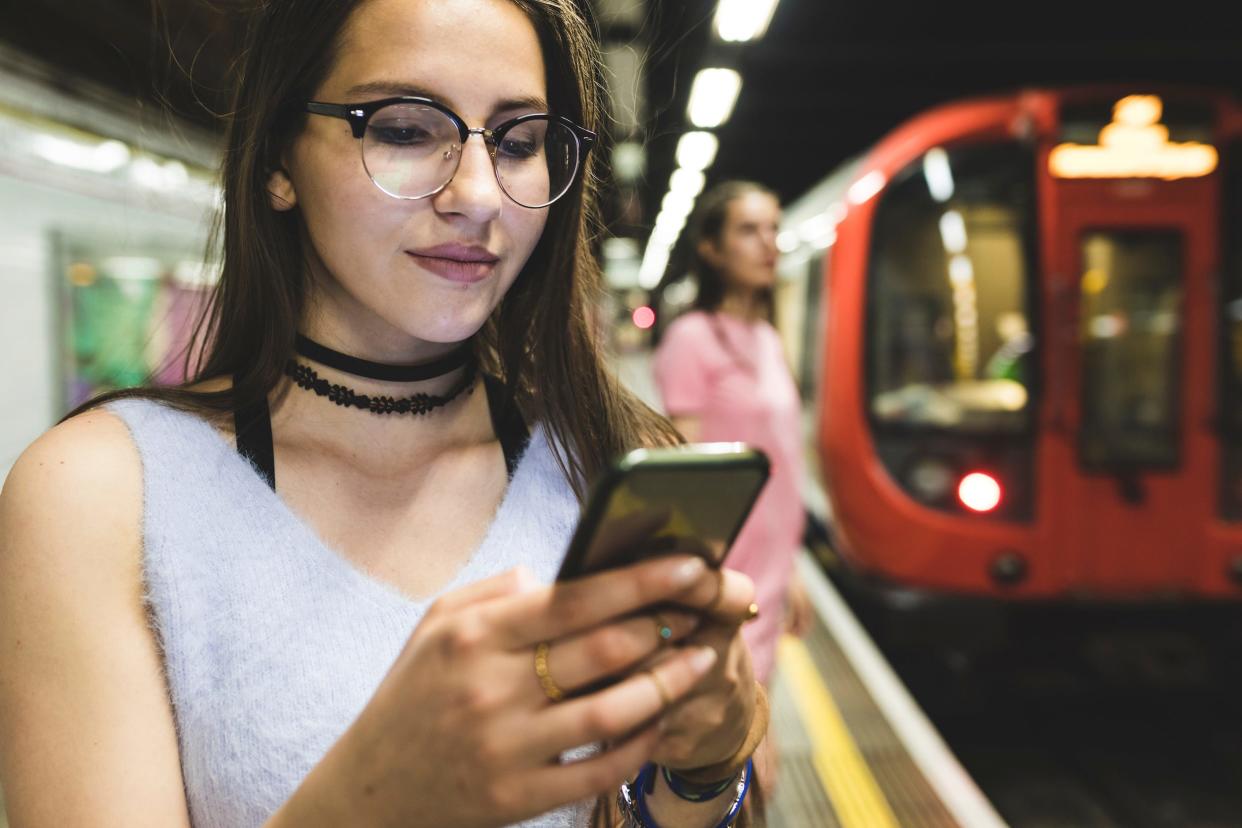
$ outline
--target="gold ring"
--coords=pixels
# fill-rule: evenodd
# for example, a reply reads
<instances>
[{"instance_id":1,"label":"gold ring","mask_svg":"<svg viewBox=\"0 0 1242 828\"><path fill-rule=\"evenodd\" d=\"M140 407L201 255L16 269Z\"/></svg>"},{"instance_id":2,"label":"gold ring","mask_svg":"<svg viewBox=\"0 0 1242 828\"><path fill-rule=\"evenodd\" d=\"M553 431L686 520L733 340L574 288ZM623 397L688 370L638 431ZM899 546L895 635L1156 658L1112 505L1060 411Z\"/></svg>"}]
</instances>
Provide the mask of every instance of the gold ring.
<instances>
[{"instance_id":1,"label":"gold ring","mask_svg":"<svg viewBox=\"0 0 1242 828\"><path fill-rule=\"evenodd\" d=\"M712 601L704 610L709 614L714 613L723 601L725 592L725 573L723 567L714 570L717 581L717 591Z\"/></svg>"},{"instance_id":2,"label":"gold ring","mask_svg":"<svg viewBox=\"0 0 1242 828\"><path fill-rule=\"evenodd\" d=\"M644 671L654 684L661 699L662 705L662 710L666 709L672 705L673 701L671 694L668 691L663 682L653 670Z\"/></svg>"},{"instance_id":3,"label":"gold ring","mask_svg":"<svg viewBox=\"0 0 1242 828\"><path fill-rule=\"evenodd\" d=\"M541 642L535 647L535 672L543 691L548 699L553 702L560 702L564 697L564 692L555 682L550 675L548 665L549 643Z\"/></svg>"},{"instance_id":4,"label":"gold ring","mask_svg":"<svg viewBox=\"0 0 1242 828\"><path fill-rule=\"evenodd\" d=\"M658 638L657 644L658 648L662 648L668 645L671 641L673 634L673 630L659 613L653 613L653 619L656 625L657 638Z\"/></svg>"},{"instance_id":5,"label":"gold ring","mask_svg":"<svg viewBox=\"0 0 1242 828\"><path fill-rule=\"evenodd\" d=\"M752 621L759 617L760 611L759 604L752 602L747 608L746 615L744 619L744 623L747 622Z\"/></svg>"}]
</instances>

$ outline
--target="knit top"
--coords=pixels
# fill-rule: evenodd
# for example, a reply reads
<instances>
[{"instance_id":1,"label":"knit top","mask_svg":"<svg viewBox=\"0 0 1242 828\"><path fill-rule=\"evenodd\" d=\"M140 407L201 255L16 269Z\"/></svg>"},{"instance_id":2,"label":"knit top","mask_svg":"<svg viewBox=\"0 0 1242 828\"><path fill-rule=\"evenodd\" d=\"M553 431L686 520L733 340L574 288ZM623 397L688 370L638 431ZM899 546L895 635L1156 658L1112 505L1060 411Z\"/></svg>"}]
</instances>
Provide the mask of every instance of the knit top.
<instances>
[{"instance_id":1,"label":"knit top","mask_svg":"<svg viewBox=\"0 0 1242 828\"><path fill-rule=\"evenodd\" d=\"M146 600L162 650L179 744L182 774L192 822L196 828L256 827L272 815L362 711L436 596L415 600L361 570L324 543L263 480L253 466L203 418L149 400L121 400L107 406L128 425L143 464L143 569ZM548 584L554 579L579 513L579 503L561 472L545 429L536 425L483 541L441 594L523 564ZM522 825L535 826L586 826L592 803L583 802L551 812Z\"/></svg>"}]
</instances>

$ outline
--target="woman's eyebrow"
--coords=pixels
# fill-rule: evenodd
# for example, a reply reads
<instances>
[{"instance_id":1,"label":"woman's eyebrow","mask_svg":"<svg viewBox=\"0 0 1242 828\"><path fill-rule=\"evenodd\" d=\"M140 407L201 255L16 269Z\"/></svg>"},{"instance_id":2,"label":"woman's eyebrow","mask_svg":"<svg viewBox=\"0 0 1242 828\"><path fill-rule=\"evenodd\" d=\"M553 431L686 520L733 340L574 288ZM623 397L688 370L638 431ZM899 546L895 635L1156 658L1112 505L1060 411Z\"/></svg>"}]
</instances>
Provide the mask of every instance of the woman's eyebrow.
<instances>
[{"instance_id":1,"label":"woman's eyebrow","mask_svg":"<svg viewBox=\"0 0 1242 828\"><path fill-rule=\"evenodd\" d=\"M389 81L372 81L350 87L345 93L346 98L374 94L389 96L407 96L424 97L442 101L447 105L452 106L452 102L444 99L430 90L414 84ZM547 101L539 96L522 96L498 101L493 108L493 113L520 109L528 109L540 112L548 111Z\"/></svg>"}]
</instances>

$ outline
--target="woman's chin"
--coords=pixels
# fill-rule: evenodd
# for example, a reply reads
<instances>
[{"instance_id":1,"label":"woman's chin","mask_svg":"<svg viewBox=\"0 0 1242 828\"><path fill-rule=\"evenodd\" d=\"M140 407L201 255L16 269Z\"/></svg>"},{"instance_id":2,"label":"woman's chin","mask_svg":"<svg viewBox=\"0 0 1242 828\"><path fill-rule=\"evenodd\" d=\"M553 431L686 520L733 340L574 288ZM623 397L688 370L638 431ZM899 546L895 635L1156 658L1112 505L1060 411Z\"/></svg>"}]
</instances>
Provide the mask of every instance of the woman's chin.
<instances>
[{"instance_id":1,"label":"woman's chin","mask_svg":"<svg viewBox=\"0 0 1242 828\"><path fill-rule=\"evenodd\" d=\"M485 324L486 318L473 318L447 320L438 320L433 323L418 325L406 326L406 331L413 337L429 343L448 344L453 344L465 341L473 337Z\"/></svg>"}]
</instances>

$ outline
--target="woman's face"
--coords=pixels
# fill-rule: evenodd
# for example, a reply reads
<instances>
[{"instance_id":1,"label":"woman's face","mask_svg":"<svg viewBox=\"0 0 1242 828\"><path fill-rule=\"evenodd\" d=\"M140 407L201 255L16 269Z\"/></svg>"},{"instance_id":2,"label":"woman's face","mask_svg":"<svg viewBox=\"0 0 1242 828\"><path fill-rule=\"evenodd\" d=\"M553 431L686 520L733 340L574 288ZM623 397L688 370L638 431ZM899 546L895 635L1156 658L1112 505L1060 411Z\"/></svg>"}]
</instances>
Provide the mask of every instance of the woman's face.
<instances>
[{"instance_id":1,"label":"woman's face","mask_svg":"<svg viewBox=\"0 0 1242 828\"><path fill-rule=\"evenodd\" d=\"M773 195L751 190L727 203L725 218L718 239L704 241L701 251L725 280L726 289L752 291L771 287L775 284L778 253L776 241L781 215L780 203Z\"/></svg>"},{"instance_id":2,"label":"woman's face","mask_svg":"<svg viewBox=\"0 0 1242 828\"><path fill-rule=\"evenodd\" d=\"M313 293L305 326L327 339L378 356L402 357L443 350L434 345L464 341L480 328L514 282L535 247L545 225L547 209L529 209L512 202L499 187L486 146L477 134L465 143L454 179L438 194L420 200L399 200L384 193L370 179L347 121L311 114L285 157L286 174L275 174L269 187L278 210L290 202L300 208L309 240ZM436 99L461 116L469 127L493 127L518 115L548 110L544 62L536 32L526 15L508 0L366 0L354 11L342 33L335 63L313 99L333 103L359 103L400 95L417 95ZM454 263L463 259L485 259L471 264Z\"/></svg>"}]
</instances>

